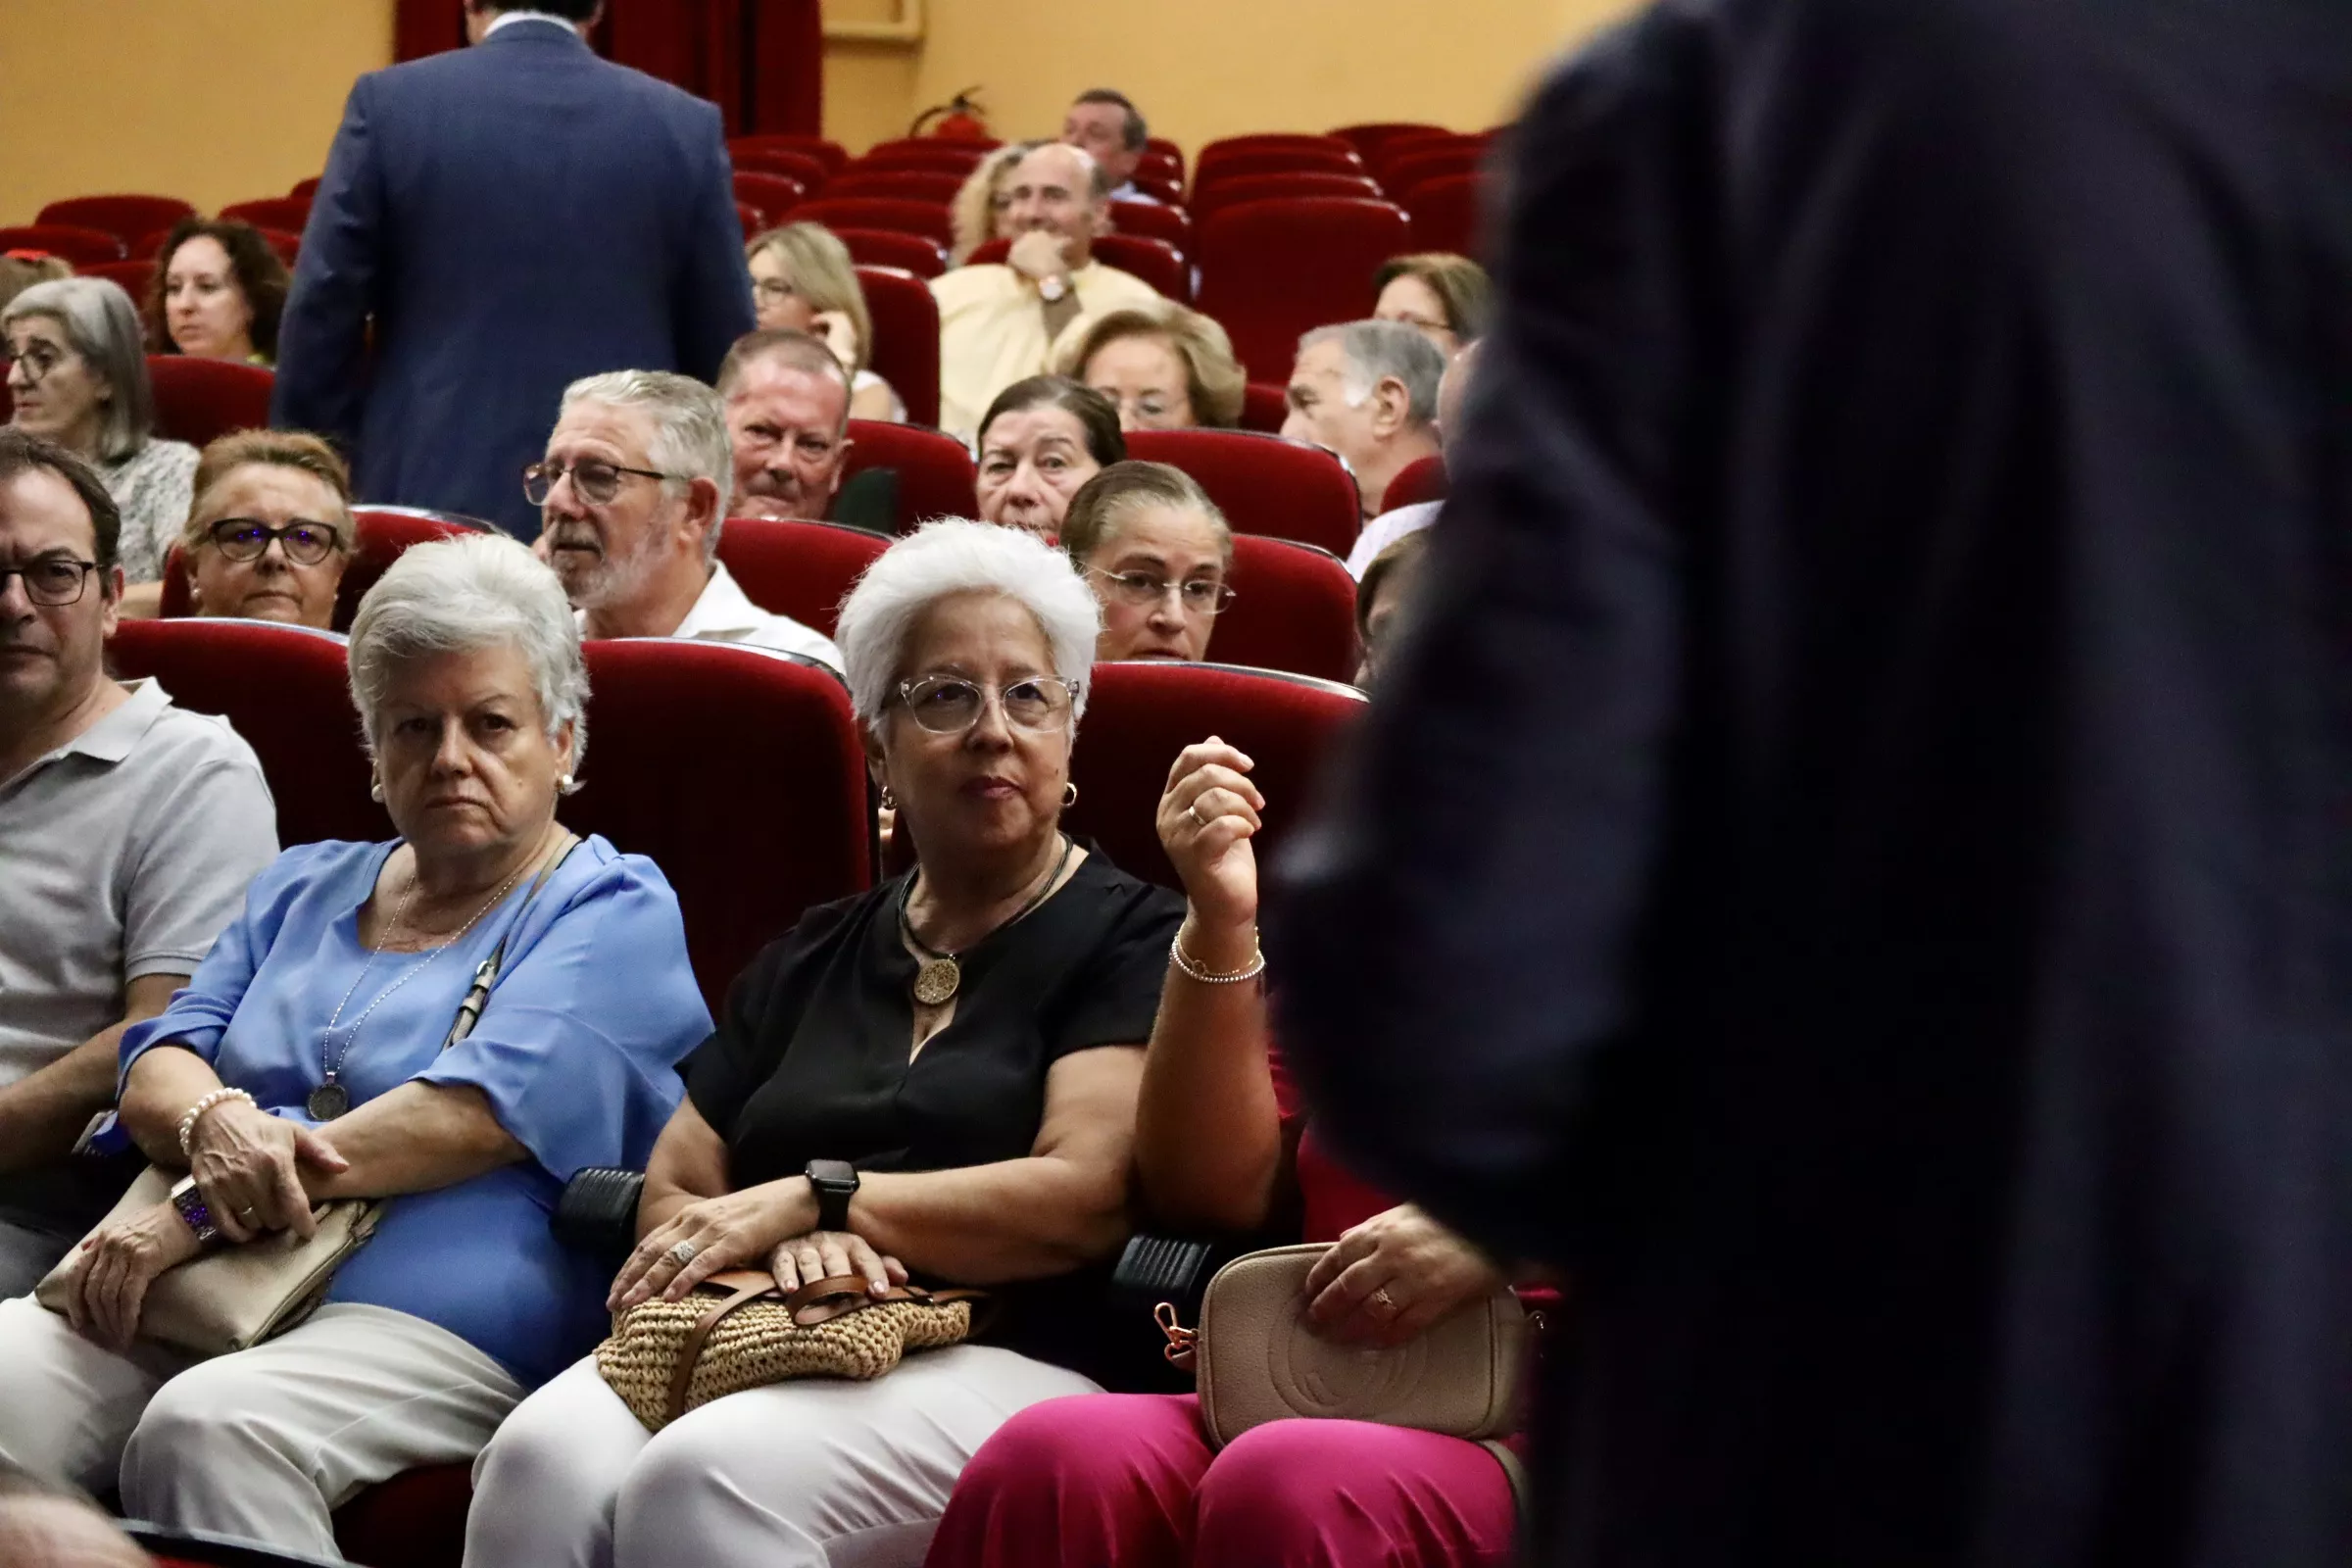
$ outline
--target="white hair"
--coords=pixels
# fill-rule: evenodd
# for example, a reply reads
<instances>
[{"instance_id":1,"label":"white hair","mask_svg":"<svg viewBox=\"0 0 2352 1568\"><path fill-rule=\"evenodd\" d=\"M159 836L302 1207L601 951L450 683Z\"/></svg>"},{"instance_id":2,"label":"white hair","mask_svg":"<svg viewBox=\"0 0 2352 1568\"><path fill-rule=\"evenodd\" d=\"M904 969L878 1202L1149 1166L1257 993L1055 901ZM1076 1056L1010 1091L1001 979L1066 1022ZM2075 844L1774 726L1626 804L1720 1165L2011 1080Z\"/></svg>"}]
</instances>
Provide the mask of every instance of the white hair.
<instances>
[{"instance_id":1,"label":"white hair","mask_svg":"<svg viewBox=\"0 0 2352 1568\"><path fill-rule=\"evenodd\" d=\"M557 741L567 724L572 734L572 770L576 773L585 755L588 684L575 617L556 573L526 547L503 534L475 534L415 546L401 554L363 598L349 633L348 660L352 690L371 756L378 743L378 714L395 665L413 658L508 646L520 651L529 665L550 742Z\"/></svg>"},{"instance_id":2,"label":"white hair","mask_svg":"<svg viewBox=\"0 0 2352 1568\"><path fill-rule=\"evenodd\" d=\"M1342 392L1349 407L1361 405L1381 379L1396 377L1408 394L1408 416L1415 424L1432 424L1437 418L1439 386L1446 367L1446 357L1419 329L1402 322L1366 319L1314 328L1299 339L1300 353L1326 342L1338 342L1344 359Z\"/></svg>"},{"instance_id":3,"label":"white hair","mask_svg":"<svg viewBox=\"0 0 2352 1568\"><path fill-rule=\"evenodd\" d=\"M693 478L708 478L718 488L717 510L704 542L707 562L715 559L721 528L733 496L734 460L724 402L713 389L691 377L669 371L620 370L596 374L573 381L564 392L558 418L580 403L645 411L654 425L647 455L648 466L681 477L662 480L663 494L679 496Z\"/></svg>"},{"instance_id":4,"label":"white hair","mask_svg":"<svg viewBox=\"0 0 2352 1568\"><path fill-rule=\"evenodd\" d=\"M881 554L844 599L835 637L843 653L854 710L869 727L877 725L900 677L906 642L917 618L937 600L962 592L994 592L1015 600L1031 612L1049 642L1054 673L1074 689L1073 720L1081 715L1101 624L1100 602L1064 555L1026 531L965 519L933 519Z\"/></svg>"}]
</instances>

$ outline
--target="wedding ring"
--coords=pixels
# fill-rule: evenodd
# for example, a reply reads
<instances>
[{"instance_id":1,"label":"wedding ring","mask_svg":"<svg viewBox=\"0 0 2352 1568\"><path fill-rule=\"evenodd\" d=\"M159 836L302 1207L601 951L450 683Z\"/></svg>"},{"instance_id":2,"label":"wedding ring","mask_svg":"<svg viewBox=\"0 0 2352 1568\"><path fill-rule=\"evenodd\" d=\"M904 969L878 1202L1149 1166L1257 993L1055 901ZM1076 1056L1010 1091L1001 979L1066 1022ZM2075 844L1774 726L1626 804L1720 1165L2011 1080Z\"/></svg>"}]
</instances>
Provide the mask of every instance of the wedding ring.
<instances>
[{"instance_id":1,"label":"wedding ring","mask_svg":"<svg viewBox=\"0 0 2352 1568\"><path fill-rule=\"evenodd\" d=\"M1393 1313L1399 1309L1397 1303L1384 1286L1374 1290L1369 1298L1370 1302L1382 1308L1384 1312Z\"/></svg>"},{"instance_id":2,"label":"wedding ring","mask_svg":"<svg viewBox=\"0 0 2352 1568\"><path fill-rule=\"evenodd\" d=\"M1203 829L1208 825L1206 820L1200 812L1197 802L1188 806L1188 811L1197 826Z\"/></svg>"},{"instance_id":3,"label":"wedding ring","mask_svg":"<svg viewBox=\"0 0 2352 1568\"><path fill-rule=\"evenodd\" d=\"M691 1263L700 1250L699 1247L691 1240L682 1240L668 1250L666 1255L681 1267Z\"/></svg>"},{"instance_id":4,"label":"wedding ring","mask_svg":"<svg viewBox=\"0 0 2352 1568\"><path fill-rule=\"evenodd\" d=\"M242 1222L252 1223L258 1216L255 1206L247 1205L236 1210L236 1217Z\"/></svg>"}]
</instances>

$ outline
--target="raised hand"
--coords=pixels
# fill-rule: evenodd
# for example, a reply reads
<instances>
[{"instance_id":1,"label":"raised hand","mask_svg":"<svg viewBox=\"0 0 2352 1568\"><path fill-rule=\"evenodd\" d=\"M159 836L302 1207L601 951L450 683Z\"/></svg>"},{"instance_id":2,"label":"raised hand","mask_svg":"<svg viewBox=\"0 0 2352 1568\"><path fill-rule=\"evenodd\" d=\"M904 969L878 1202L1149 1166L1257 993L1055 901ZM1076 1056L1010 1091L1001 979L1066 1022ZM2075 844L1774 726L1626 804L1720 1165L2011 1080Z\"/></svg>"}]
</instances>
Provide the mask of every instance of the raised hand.
<instances>
[{"instance_id":1,"label":"raised hand","mask_svg":"<svg viewBox=\"0 0 2352 1568\"><path fill-rule=\"evenodd\" d=\"M1264 800L1248 775L1254 763L1243 753L1214 736L1183 750L1173 765L1154 818L1160 839L1183 883L1198 925L1214 931L1252 925L1258 907L1258 879L1252 840L1260 828Z\"/></svg>"}]
</instances>

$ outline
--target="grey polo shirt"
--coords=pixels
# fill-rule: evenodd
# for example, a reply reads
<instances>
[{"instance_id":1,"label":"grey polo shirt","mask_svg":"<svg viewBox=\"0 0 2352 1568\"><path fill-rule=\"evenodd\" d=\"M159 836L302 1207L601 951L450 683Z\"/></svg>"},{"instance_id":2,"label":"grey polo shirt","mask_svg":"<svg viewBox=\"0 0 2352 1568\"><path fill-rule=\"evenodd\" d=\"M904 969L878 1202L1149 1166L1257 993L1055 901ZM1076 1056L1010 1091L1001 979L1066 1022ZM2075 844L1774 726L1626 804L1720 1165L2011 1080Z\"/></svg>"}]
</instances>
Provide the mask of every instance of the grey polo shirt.
<instances>
[{"instance_id":1,"label":"grey polo shirt","mask_svg":"<svg viewBox=\"0 0 2352 1568\"><path fill-rule=\"evenodd\" d=\"M223 719L180 710L153 679L124 684L129 699L75 739L0 783L0 1088L16 1082L122 1019L126 982L150 974L191 974L223 927L241 911L249 882L277 853L273 803L255 754Z\"/></svg>"}]
</instances>

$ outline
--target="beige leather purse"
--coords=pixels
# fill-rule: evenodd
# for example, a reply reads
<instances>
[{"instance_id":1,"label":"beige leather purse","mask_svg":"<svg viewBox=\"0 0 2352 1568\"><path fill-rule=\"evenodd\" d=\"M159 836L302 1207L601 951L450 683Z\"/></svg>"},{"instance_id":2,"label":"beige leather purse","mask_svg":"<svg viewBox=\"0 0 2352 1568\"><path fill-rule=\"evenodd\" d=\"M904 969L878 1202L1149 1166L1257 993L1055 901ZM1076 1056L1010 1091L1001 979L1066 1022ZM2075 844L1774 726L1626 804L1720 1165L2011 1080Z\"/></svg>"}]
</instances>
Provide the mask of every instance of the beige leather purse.
<instances>
[{"instance_id":1,"label":"beige leather purse","mask_svg":"<svg viewBox=\"0 0 2352 1568\"><path fill-rule=\"evenodd\" d=\"M1222 1267L1205 1290L1197 1331L1178 1327L1173 1306L1162 1303L1156 1314L1170 1341L1169 1359L1196 1372L1202 1420L1211 1444L1220 1447L1254 1426L1286 1417L1342 1418L1415 1428L1479 1442L1514 1430L1518 1385L1529 1335L1528 1313L1507 1287L1443 1320L1406 1344L1384 1348L1337 1344L1312 1331L1305 1320L1304 1282L1329 1246L1312 1243L1252 1252Z\"/></svg>"},{"instance_id":2,"label":"beige leather purse","mask_svg":"<svg viewBox=\"0 0 2352 1568\"><path fill-rule=\"evenodd\" d=\"M344 1199L316 1209L317 1231L307 1242L289 1229L198 1256L156 1277L140 1309L138 1338L207 1356L243 1350L284 1332L308 1317L323 1297L338 1266L371 1235L382 1207L380 1200ZM132 1185L97 1229L131 1213L168 1201L174 1175L152 1165ZM64 1314L70 1291L67 1279L78 1246L35 1287L35 1300L51 1310Z\"/></svg>"}]
</instances>

